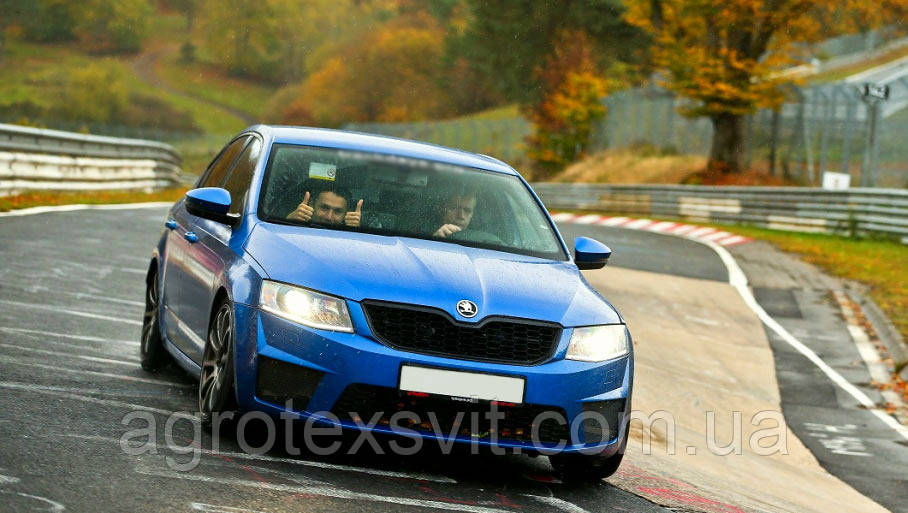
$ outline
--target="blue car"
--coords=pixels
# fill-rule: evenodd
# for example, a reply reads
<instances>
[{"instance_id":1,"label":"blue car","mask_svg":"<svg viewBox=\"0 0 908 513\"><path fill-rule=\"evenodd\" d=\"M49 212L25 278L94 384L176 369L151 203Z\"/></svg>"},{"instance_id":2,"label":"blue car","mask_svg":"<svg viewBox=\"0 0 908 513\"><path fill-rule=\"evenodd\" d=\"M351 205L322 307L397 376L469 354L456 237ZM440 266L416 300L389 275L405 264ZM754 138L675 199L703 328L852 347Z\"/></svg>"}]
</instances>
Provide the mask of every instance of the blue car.
<instances>
[{"instance_id":1,"label":"blue car","mask_svg":"<svg viewBox=\"0 0 908 513\"><path fill-rule=\"evenodd\" d=\"M553 466L569 479L599 479L616 471L626 447L633 378L633 343L621 314L584 280L579 270L603 268L611 254L608 247L592 239L577 237L572 255L538 197L513 167L490 157L407 140L333 130L256 125L240 133L224 147L190 191L170 209L149 265L141 350L142 368L152 372L173 361L199 379L199 410L206 425L225 412L265 412L269 418L292 415L312 425L402 437L418 442L487 446L495 450L549 455Z\"/></svg>"}]
</instances>

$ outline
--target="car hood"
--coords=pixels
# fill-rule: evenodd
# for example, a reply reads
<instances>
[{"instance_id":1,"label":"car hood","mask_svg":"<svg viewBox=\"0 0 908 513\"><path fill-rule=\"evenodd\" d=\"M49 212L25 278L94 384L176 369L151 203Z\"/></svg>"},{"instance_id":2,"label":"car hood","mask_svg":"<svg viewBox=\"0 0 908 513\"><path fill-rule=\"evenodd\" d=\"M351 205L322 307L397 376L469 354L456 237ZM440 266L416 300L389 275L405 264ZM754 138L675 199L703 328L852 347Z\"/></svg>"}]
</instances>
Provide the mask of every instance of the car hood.
<instances>
[{"instance_id":1,"label":"car hood","mask_svg":"<svg viewBox=\"0 0 908 513\"><path fill-rule=\"evenodd\" d=\"M460 321L477 322L490 315L529 318L560 323L564 326L623 323L618 312L586 282L573 264L437 241L263 223L256 226L246 244L246 249L263 267L271 279L298 285L356 301L370 299L429 306L444 310ZM473 319L465 319L456 313L456 303L465 298L476 303L479 311Z\"/></svg>"}]
</instances>

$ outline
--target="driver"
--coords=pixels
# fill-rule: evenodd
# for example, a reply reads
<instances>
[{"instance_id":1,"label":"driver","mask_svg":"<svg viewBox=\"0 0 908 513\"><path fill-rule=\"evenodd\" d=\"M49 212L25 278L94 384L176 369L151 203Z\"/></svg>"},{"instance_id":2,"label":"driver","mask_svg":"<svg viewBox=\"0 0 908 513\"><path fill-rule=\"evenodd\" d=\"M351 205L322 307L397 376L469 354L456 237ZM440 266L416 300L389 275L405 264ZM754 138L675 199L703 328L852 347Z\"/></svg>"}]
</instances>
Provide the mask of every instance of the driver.
<instances>
[{"instance_id":1,"label":"driver","mask_svg":"<svg viewBox=\"0 0 908 513\"><path fill-rule=\"evenodd\" d=\"M327 188L317 192L310 206L310 192L306 191L302 201L286 218L290 220L306 223L329 225L345 225L351 227L359 227L361 222L363 199L358 200L354 211L348 211L347 193L339 189Z\"/></svg>"},{"instance_id":2,"label":"driver","mask_svg":"<svg viewBox=\"0 0 908 513\"><path fill-rule=\"evenodd\" d=\"M446 238L451 236L468 228L473 216L476 205L476 196L472 193L464 193L451 196L441 207L441 225L432 235L436 237Z\"/></svg>"}]
</instances>

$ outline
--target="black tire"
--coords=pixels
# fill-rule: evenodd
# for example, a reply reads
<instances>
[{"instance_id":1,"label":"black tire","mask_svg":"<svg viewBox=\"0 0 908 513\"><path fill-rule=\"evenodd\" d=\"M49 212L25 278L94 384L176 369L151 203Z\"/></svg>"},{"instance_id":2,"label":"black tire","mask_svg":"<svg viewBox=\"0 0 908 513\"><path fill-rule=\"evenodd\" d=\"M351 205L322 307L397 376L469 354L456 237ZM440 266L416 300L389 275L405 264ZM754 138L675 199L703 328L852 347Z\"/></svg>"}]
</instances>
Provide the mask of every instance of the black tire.
<instances>
[{"instance_id":1,"label":"black tire","mask_svg":"<svg viewBox=\"0 0 908 513\"><path fill-rule=\"evenodd\" d=\"M623 458L623 451L620 451L609 457L603 457L596 455L570 454L549 455L550 462L554 468L561 476L563 481L570 483L595 483L614 474L619 467Z\"/></svg>"},{"instance_id":2,"label":"black tire","mask_svg":"<svg viewBox=\"0 0 908 513\"><path fill-rule=\"evenodd\" d=\"M140 344L140 359L142 368L149 372L155 372L166 366L169 362L169 357L164 347L161 335L159 314L160 310L158 273L154 269L151 276L147 281L145 300L145 309L143 320Z\"/></svg>"},{"instance_id":3,"label":"black tire","mask_svg":"<svg viewBox=\"0 0 908 513\"><path fill-rule=\"evenodd\" d=\"M233 317L233 304L225 298L219 304L210 323L203 359L199 384L199 408L203 426L211 427L213 414L221 412L231 412L236 410L236 400L234 382L234 349L235 329Z\"/></svg>"}]
</instances>

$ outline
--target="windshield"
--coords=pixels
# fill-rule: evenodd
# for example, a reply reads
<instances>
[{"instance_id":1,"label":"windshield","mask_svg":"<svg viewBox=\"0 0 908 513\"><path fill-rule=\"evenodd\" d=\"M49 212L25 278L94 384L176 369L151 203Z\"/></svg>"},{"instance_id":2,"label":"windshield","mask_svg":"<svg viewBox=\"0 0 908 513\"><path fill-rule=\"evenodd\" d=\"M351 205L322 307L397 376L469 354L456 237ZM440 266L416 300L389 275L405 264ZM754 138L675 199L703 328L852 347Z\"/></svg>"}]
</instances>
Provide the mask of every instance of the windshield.
<instances>
[{"instance_id":1,"label":"windshield","mask_svg":"<svg viewBox=\"0 0 908 513\"><path fill-rule=\"evenodd\" d=\"M327 229L354 230L383 235L414 237L560 260L566 257L551 224L524 184L516 176L412 158L354 151L275 143L265 174L258 214L265 221Z\"/></svg>"}]
</instances>

